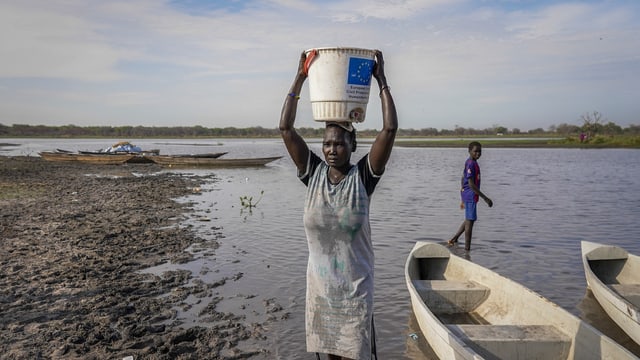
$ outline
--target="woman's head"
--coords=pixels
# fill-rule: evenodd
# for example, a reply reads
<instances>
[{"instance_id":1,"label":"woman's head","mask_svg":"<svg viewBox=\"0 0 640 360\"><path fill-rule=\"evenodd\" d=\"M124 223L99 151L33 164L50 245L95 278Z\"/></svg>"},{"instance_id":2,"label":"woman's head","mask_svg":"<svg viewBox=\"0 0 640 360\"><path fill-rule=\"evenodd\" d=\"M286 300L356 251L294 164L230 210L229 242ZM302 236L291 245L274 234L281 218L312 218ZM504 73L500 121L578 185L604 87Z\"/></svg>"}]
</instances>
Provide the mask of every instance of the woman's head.
<instances>
[{"instance_id":1,"label":"woman's head","mask_svg":"<svg viewBox=\"0 0 640 360\"><path fill-rule=\"evenodd\" d=\"M356 132L351 123L345 122L327 122L323 142L323 153L328 164L335 167L344 167L350 165L350 161L351 153L356 150Z\"/></svg>"}]
</instances>

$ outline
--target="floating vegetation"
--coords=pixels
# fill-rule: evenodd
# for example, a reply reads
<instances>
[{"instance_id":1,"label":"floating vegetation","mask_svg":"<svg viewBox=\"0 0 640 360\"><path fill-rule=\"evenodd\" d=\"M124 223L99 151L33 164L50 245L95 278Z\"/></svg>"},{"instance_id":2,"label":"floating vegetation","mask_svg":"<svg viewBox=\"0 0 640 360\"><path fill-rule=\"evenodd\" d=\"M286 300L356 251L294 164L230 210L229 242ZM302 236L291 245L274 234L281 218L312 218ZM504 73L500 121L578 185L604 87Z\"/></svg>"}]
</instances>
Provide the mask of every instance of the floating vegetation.
<instances>
[{"instance_id":1,"label":"floating vegetation","mask_svg":"<svg viewBox=\"0 0 640 360\"><path fill-rule=\"evenodd\" d=\"M244 210L248 210L251 215L253 208L257 207L258 204L261 200L263 196L264 192L264 190L260 191L260 196L254 203L253 196L249 196L245 195L240 197L241 211L242 214Z\"/></svg>"}]
</instances>

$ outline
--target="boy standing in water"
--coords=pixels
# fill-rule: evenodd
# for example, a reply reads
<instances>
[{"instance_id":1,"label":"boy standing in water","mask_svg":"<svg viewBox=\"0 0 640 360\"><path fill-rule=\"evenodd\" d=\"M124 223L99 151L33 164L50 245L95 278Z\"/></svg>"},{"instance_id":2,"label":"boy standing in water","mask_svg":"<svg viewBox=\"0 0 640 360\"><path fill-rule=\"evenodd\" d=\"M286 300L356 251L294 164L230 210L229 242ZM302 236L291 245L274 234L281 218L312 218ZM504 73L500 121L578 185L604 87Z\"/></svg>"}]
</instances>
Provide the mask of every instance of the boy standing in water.
<instances>
[{"instance_id":1,"label":"boy standing in water","mask_svg":"<svg viewBox=\"0 0 640 360\"><path fill-rule=\"evenodd\" d=\"M465 208L465 219L456 234L448 241L448 245L451 246L458 242L458 238L465 232L465 250L469 251L470 249L474 222L477 220L477 203L480 197L487 203L489 207L493 206L493 201L480 191L480 169L477 161L480 157L482 152L482 148L479 142L474 141L469 144L468 149L470 157L466 160L461 183L461 208Z\"/></svg>"}]
</instances>

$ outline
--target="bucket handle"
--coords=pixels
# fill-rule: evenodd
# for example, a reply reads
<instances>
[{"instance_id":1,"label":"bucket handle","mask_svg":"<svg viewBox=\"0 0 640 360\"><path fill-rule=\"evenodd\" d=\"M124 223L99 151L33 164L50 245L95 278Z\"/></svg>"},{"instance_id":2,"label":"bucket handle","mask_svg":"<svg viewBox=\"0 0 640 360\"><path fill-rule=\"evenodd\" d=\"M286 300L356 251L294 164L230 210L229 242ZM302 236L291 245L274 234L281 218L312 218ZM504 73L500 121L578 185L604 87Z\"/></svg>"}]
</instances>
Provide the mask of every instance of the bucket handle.
<instances>
[{"instance_id":1,"label":"bucket handle","mask_svg":"<svg viewBox=\"0 0 640 360\"><path fill-rule=\"evenodd\" d=\"M312 49L307 55L304 64L304 68L303 70L305 75L308 75L308 71L311 64L311 63L317 54L317 50L316 49Z\"/></svg>"}]
</instances>

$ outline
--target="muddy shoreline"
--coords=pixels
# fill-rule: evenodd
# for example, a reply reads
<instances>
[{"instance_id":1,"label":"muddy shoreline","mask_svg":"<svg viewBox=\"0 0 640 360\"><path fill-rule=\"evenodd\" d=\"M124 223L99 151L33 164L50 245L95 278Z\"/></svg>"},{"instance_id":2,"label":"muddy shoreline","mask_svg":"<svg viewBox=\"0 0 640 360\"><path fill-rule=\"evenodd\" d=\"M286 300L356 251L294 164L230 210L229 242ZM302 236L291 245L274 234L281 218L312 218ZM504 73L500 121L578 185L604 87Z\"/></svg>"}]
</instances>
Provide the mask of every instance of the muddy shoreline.
<instances>
[{"instance_id":1,"label":"muddy shoreline","mask_svg":"<svg viewBox=\"0 0 640 360\"><path fill-rule=\"evenodd\" d=\"M212 284L193 281L189 272L177 271L157 275L142 273L143 269L168 262L179 263L189 261L193 255L184 251L189 245L206 243L207 251L216 251L218 237L198 238L194 230L179 224L192 210L189 203L179 203L174 199L199 192L201 184L215 179L160 172L161 168L154 164L131 164L117 166L46 162L37 157L0 157L0 327L0 357L11 359L125 359L223 359L268 358L268 350L253 340L264 338L263 324L246 324L241 315L216 312L216 287L224 285L226 278ZM176 307L182 306L188 296L200 297L210 302L200 316L206 326L185 326L176 320Z\"/></svg>"}]
</instances>

